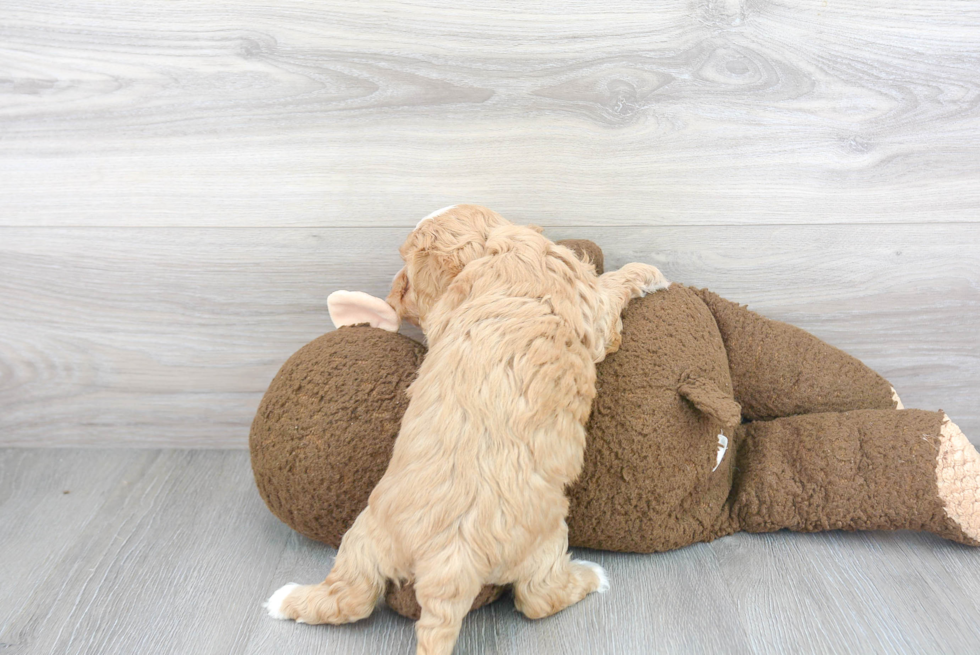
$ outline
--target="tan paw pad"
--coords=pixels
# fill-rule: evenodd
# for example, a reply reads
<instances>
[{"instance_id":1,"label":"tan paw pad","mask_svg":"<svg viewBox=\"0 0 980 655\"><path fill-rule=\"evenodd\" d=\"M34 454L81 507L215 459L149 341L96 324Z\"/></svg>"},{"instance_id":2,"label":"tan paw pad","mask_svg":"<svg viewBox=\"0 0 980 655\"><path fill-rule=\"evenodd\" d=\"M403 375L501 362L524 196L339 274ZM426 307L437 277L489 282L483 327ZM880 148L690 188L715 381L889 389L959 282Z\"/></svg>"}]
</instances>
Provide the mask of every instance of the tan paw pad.
<instances>
[{"instance_id":1,"label":"tan paw pad","mask_svg":"<svg viewBox=\"0 0 980 655\"><path fill-rule=\"evenodd\" d=\"M980 541L980 455L958 427L944 416L940 438L940 447L937 459L937 483L939 495L943 502L946 514L957 523L967 536L974 540Z\"/></svg>"}]
</instances>

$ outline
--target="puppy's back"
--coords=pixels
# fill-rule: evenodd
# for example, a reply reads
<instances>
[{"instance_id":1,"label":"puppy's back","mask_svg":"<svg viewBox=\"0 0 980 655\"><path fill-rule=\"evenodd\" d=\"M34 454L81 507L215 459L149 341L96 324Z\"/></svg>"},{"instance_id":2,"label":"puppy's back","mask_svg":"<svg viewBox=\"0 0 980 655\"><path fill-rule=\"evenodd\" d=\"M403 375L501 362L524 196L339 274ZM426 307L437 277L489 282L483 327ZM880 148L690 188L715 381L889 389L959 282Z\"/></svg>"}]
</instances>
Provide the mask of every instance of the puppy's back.
<instances>
[{"instance_id":1,"label":"puppy's back","mask_svg":"<svg viewBox=\"0 0 980 655\"><path fill-rule=\"evenodd\" d=\"M533 230L510 225L488 240L488 256L468 264L456 281L469 289L459 303L433 308L433 322L442 327L408 392L411 399L387 474L372 495L371 504L392 519L396 534L427 550L446 547L439 535L452 534L453 525L465 535L463 540L500 562L518 557L542 529L553 530L568 512L563 488L580 473L585 442L584 426L595 394L595 365L581 338L581 314L576 315L575 298L596 277L574 254L555 245ZM576 264L594 278L582 280Z\"/></svg>"}]
</instances>

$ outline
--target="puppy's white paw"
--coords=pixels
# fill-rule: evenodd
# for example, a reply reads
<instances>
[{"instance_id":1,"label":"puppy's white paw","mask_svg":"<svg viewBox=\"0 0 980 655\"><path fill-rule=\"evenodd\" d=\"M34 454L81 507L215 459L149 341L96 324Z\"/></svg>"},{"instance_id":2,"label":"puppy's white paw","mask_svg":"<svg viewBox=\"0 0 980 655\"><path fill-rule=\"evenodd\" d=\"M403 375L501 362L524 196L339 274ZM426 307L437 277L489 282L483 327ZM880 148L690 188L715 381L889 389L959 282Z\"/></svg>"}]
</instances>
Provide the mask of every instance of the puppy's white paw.
<instances>
[{"instance_id":1,"label":"puppy's white paw","mask_svg":"<svg viewBox=\"0 0 980 655\"><path fill-rule=\"evenodd\" d=\"M270 617L280 620L286 620L290 618L280 610L285 599L294 589L300 585L296 583L288 583L277 590L262 606L267 609Z\"/></svg>"},{"instance_id":2,"label":"puppy's white paw","mask_svg":"<svg viewBox=\"0 0 980 655\"><path fill-rule=\"evenodd\" d=\"M610 584L606 573L603 567L593 562L584 560L574 560L575 563L588 567L595 572L599 579L599 585L595 591L599 593L604 593L609 590Z\"/></svg>"},{"instance_id":3,"label":"puppy's white paw","mask_svg":"<svg viewBox=\"0 0 980 655\"><path fill-rule=\"evenodd\" d=\"M656 274L650 277L645 285L641 289L641 295L645 296L656 291L669 288L671 282L665 278L659 270L654 269Z\"/></svg>"}]
</instances>

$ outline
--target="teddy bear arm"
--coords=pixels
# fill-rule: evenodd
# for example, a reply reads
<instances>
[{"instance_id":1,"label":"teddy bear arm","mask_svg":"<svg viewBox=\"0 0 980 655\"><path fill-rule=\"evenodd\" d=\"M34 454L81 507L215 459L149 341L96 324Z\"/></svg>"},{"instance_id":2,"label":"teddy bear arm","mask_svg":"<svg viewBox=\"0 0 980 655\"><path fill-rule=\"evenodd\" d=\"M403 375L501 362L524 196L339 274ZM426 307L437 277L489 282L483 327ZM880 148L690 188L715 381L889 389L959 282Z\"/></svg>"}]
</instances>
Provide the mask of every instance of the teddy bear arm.
<instances>
[{"instance_id":1,"label":"teddy bear arm","mask_svg":"<svg viewBox=\"0 0 980 655\"><path fill-rule=\"evenodd\" d=\"M805 532L829 530L925 530L962 543L977 545L977 509L980 505L976 470L964 471L961 461L980 462L974 448L964 438L955 443L950 438L950 423L943 413L914 410L857 410L848 412L789 417L745 424L739 428L735 475L729 501L731 528L752 532L768 532L783 529Z\"/></svg>"},{"instance_id":2,"label":"teddy bear arm","mask_svg":"<svg viewBox=\"0 0 980 655\"><path fill-rule=\"evenodd\" d=\"M861 409L896 409L897 398L891 384L860 361L797 327L766 318L703 288L698 293L715 318L727 352L735 399L741 405L743 417L750 420L766 420L780 417L823 412L838 412Z\"/></svg>"}]
</instances>

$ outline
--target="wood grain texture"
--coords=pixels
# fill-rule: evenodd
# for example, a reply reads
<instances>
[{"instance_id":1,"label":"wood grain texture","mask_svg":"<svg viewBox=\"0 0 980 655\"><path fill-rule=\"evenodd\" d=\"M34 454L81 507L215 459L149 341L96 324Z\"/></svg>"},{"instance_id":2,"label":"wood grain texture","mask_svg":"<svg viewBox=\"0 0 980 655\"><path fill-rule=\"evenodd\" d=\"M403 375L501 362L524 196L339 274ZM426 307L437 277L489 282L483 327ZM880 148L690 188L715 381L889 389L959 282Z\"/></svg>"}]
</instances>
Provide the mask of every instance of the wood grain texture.
<instances>
[{"instance_id":1,"label":"wood grain texture","mask_svg":"<svg viewBox=\"0 0 980 655\"><path fill-rule=\"evenodd\" d=\"M980 644L980 630L970 616L976 606L975 599L939 564L938 538L912 533L852 533L830 532L810 535L779 533L764 535L742 534L710 544L719 557L721 576L730 588L739 589L738 610L754 650L773 653L800 652L931 652L944 640L948 645L938 649L944 652L954 643ZM763 618L773 611L784 612L784 621L774 622ZM813 648L819 643L834 644L829 648ZM930 615L936 620L921 620Z\"/></svg>"},{"instance_id":2,"label":"wood grain texture","mask_svg":"<svg viewBox=\"0 0 980 655\"><path fill-rule=\"evenodd\" d=\"M93 521L97 521L106 498L121 486L125 474L133 462L144 456L136 450L111 455L52 450L44 454L23 450L0 452L0 591L0 651L15 648L14 652L44 652L27 648L17 650L17 644L33 640L41 627L52 614L51 596L40 591L44 587L57 590L64 580L51 576L59 566L68 575L83 576L85 562L76 558L76 548L80 536ZM56 616L45 628L56 631L63 627ZM65 603L78 602L69 594L65 594Z\"/></svg>"},{"instance_id":3,"label":"wood grain texture","mask_svg":"<svg viewBox=\"0 0 980 655\"><path fill-rule=\"evenodd\" d=\"M400 264L396 249L405 231L385 229L56 229L0 228L0 443L8 445L134 445L244 447L251 420L263 392L282 363L302 345L332 328L324 303L329 292L345 287L383 296ZM980 438L980 421L976 401L980 371L980 230L966 224L943 226L790 226L786 227L562 228L547 231L554 238L588 237L603 245L609 268L631 261L653 262L672 280L709 288L774 319L792 322L865 361L895 384L907 406L946 410L973 440Z\"/></svg>"},{"instance_id":4,"label":"wood grain texture","mask_svg":"<svg viewBox=\"0 0 980 655\"><path fill-rule=\"evenodd\" d=\"M0 457L0 650L17 655L44 653L126 655L131 653L182 654L344 653L378 655L413 652L413 624L380 606L369 619L345 626L309 626L271 620L259 604L282 583L319 581L329 569L335 550L299 536L269 514L255 490L245 451L6 449ZM655 653L968 653L980 650L980 551L923 534L900 532L795 534L783 532L766 535L741 534L655 556L579 551L576 555L603 564L613 584L608 594L594 595L553 617L538 621L524 620L508 598L466 617L456 654L637 655Z\"/></svg>"},{"instance_id":5,"label":"wood grain texture","mask_svg":"<svg viewBox=\"0 0 980 655\"><path fill-rule=\"evenodd\" d=\"M0 224L27 226L406 226L435 208L461 201L481 202L515 217L532 216L544 225L641 225L977 222L980 188L980 4L966 1L870 2L690 0L645 5L627 1L487 5L479 2L199 2L175 6L161 0L130 2L7 0L0 9Z\"/></svg>"}]
</instances>

